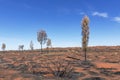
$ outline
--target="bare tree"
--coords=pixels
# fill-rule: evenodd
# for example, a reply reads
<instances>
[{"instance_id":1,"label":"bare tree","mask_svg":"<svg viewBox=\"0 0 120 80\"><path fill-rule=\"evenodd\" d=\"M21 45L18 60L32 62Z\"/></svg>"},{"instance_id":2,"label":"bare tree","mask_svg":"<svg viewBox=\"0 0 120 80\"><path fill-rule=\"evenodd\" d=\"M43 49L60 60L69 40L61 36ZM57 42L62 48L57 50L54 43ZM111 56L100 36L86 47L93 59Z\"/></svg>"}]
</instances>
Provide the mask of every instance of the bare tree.
<instances>
[{"instance_id":1,"label":"bare tree","mask_svg":"<svg viewBox=\"0 0 120 80\"><path fill-rule=\"evenodd\" d=\"M3 51L5 51L6 45L7 44L3 43L1 48L2 48Z\"/></svg>"},{"instance_id":2,"label":"bare tree","mask_svg":"<svg viewBox=\"0 0 120 80\"><path fill-rule=\"evenodd\" d=\"M37 31L37 39L41 46L41 53L42 51L42 45L46 43L47 39L47 35L46 31L42 30L41 29L38 33Z\"/></svg>"},{"instance_id":3,"label":"bare tree","mask_svg":"<svg viewBox=\"0 0 120 80\"><path fill-rule=\"evenodd\" d=\"M22 50L23 52L24 45L19 45L19 50Z\"/></svg>"},{"instance_id":4,"label":"bare tree","mask_svg":"<svg viewBox=\"0 0 120 80\"><path fill-rule=\"evenodd\" d=\"M47 41L47 47L51 47L52 46L51 39L48 38Z\"/></svg>"},{"instance_id":5,"label":"bare tree","mask_svg":"<svg viewBox=\"0 0 120 80\"><path fill-rule=\"evenodd\" d=\"M86 16L85 16L82 21L82 49L84 53L85 57L85 61L87 61L87 57L86 52L87 54L87 49L89 37L89 25L88 27L89 22L89 18Z\"/></svg>"},{"instance_id":6,"label":"bare tree","mask_svg":"<svg viewBox=\"0 0 120 80\"><path fill-rule=\"evenodd\" d=\"M52 46L51 41L52 40L48 38L47 41L47 45L46 43L47 47L48 53L49 51L49 47L51 47Z\"/></svg>"},{"instance_id":7,"label":"bare tree","mask_svg":"<svg viewBox=\"0 0 120 80\"><path fill-rule=\"evenodd\" d=\"M33 45L34 46L33 42L31 40L30 45L30 49L33 50L34 49Z\"/></svg>"}]
</instances>

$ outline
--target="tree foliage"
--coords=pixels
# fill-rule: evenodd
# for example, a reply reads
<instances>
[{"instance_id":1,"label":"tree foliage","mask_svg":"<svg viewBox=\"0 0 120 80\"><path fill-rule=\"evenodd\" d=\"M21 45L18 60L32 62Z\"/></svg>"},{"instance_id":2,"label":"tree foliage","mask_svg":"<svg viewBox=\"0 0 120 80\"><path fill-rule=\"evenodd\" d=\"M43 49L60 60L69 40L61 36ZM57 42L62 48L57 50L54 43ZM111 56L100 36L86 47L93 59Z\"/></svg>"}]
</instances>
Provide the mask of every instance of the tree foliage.
<instances>
[{"instance_id":1,"label":"tree foliage","mask_svg":"<svg viewBox=\"0 0 120 80\"><path fill-rule=\"evenodd\" d=\"M41 53L42 51L42 45L46 43L47 39L47 35L46 31L42 30L41 30L37 32L37 39L41 46Z\"/></svg>"},{"instance_id":2,"label":"tree foliage","mask_svg":"<svg viewBox=\"0 0 120 80\"><path fill-rule=\"evenodd\" d=\"M85 16L82 21L82 50L84 51L85 57L85 62L86 60L86 55L88 43L89 37L89 25L88 27L89 23L89 18L86 16Z\"/></svg>"}]
</instances>

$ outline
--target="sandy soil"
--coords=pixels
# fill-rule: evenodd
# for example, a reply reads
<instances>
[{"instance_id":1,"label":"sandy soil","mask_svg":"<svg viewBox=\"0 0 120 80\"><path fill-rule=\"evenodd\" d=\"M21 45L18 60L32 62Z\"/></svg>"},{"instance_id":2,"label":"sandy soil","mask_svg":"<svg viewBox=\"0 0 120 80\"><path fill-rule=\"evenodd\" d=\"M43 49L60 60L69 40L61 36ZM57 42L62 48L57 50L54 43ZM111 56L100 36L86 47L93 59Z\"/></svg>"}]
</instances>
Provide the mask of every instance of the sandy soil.
<instances>
[{"instance_id":1,"label":"sandy soil","mask_svg":"<svg viewBox=\"0 0 120 80\"><path fill-rule=\"evenodd\" d=\"M48 53L44 52L45 53L41 53L38 51L23 51L19 52L14 51L0 52L0 80L120 80L120 51L119 47L91 47L87 54L87 59L89 60L90 64L86 65L82 64L82 63L84 59L84 55L79 48L70 48L59 50L61 49L53 49L57 51L52 51ZM59 61L55 63L57 64L61 61L65 60L61 63L63 64L67 61L73 69L73 71L70 78L64 77L59 78L52 74L48 67L50 67L55 68L55 67L52 62L57 61ZM90 79L91 78L93 79Z\"/></svg>"}]
</instances>

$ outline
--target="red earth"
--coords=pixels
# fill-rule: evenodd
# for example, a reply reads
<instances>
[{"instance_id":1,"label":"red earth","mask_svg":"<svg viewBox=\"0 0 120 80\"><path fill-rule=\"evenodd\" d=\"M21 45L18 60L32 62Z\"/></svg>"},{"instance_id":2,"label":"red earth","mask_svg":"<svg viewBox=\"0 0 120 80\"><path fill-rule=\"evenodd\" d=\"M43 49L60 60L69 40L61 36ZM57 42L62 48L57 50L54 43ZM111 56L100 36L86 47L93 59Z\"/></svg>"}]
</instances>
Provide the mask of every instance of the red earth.
<instances>
[{"instance_id":1,"label":"red earth","mask_svg":"<svg viewBox=\"0 0 120 80\"><path fill-rule=\"evenodd\" d=\"M38 50L34 51L10 51L0 52L0 80L120 80L120 48L119 46L115 46L107 47L104 46L100 47L90 47L88 50L87 55L87 59L89 62L89 64L82 64L82 63L84 60L84 55L80 48L55 48L49 49L49 52L45 51L42 53L41 54ZM67 76L63 77L59 77L54 75L51 71L49 67L54 68L53 70L55 69L59 62L63 65L66 64L65 61L69 62L69 63L73 70L70 75L72 76L70 77ZM54 66L53 63L54 61L57 61ZM62 69L66 68L62 66ZM88 78L93 78L91 79L86 79ZM68 66L69 65L64 65L66 66ZM69 71L69 68L68 69Z\"/></svg>"}]
</instances>

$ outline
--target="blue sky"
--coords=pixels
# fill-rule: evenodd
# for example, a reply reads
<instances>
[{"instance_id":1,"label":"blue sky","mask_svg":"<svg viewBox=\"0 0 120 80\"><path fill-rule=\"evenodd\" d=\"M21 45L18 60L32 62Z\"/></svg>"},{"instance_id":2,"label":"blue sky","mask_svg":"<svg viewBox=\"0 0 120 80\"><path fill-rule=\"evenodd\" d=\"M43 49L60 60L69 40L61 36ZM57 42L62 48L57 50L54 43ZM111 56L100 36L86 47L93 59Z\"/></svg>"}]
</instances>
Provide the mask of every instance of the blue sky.
<instances>
[{"instance_id":1,"label":"blue sky","mask_svg":"<svg viewBox=\"0 0 120 80\"><path fill-rule=\"evenodd\" d=\"M29 49L29 44L31 40L33 41L35 49L41 47L37 41L37 33L40 29L44 29L47 32L48 36L52 41L53 48L54 47L77 47L81 46L81 21L84 15L88 15L90 19L90 25L89 23L90 29L90 33L89 46L95 46L100 45L100 46L104 45L109 46L116 45L120 45L120 9L120 4L119 6L120 0L70 0L0 0L0 46L2 43L6 43L7 49L7 50L14 49L18 49L18 45L24 44L25 45L25 49Z\"/></svg>"}]
</instances>

